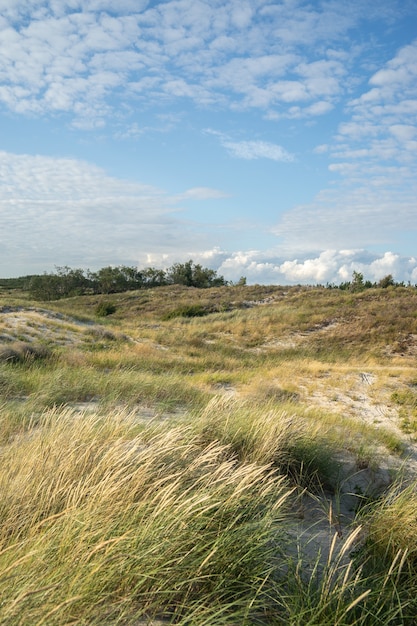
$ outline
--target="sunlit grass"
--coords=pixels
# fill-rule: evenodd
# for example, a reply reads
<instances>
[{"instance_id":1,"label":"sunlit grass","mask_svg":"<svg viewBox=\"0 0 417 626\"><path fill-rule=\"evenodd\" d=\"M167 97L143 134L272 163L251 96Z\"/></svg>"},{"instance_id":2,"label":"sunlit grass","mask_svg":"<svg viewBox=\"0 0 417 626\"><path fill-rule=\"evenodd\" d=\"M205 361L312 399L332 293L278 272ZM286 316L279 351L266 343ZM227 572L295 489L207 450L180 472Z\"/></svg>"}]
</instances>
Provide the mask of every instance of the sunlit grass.
<instances>
[{"instance_id":1,"label":"sunlit grass","mask_svg":"<svg viewBox=\"0 0 417 626\"><path fill-rule=\"evenodd\" d=\"M414 487L399 483L360 495L361 511L348 513L352 527L333 540L327 562L319 553L310 555L308 564L302 555L301 538L288 531L299 518L304 496L322 504L324 519L344 494L345 468L374 475L390 454L398 466L406 440L397 425L414 432L417 299L413 289L373 290L359 295L335 290L252 286L198 290L177 286L124 294L110 294L107 299L116 311L105 318L95 316L99 297L72 298L42 306L12 294L1 293L2 303L22 307L15 329L0 322L4 351L26 342L30 349L0 363L0 623L25 626L65 624L137 626L152 615L186 625L338 625L412 624L417 594L415 581L417 504ZM195 306L212 311L203 317L170 317L170 312ZM377 418L379 405L388 409L391 422ZM50 310L51 316L26 308Z\"/></svg>"},{"instance_id":2,"label":"sunlit grass","mask_svg":"<svg viewBox=\"0 0 417 626\"><path fill-rule=\"evenodd\" d=\"M410 615L409 599L412 582L407 579L407 590L401 587L401 574L407 562L399 551L414 553L413 545L415 504L409 493L378 503L367 523L367 543L354 562L349 558L363 532L361 527L341 541L336 534L324 566L317 555L317 566L313 569L295 556L287 530L299 488L309 488L332 477L334 442L320 440L310 427L292 415L259 409L218 398L198 414L172 424L139 420L137 412L77 413L68 409L47 411L22 434L14 437L2 448L0 527L0 588L2 596L0 619L5 623L34 624L137 624L141 617L163 616L183 624L368 624L373 614L387 620L399 615ZM372 550L383 552L387 567L368 573ZM382 525L388 521L393 528L388 538ZM398 524L389 507L400 513Z\"/></svg>"},{"instance_id":3,"label":"sunlit grass","mask_svg":"<svg viewBox=\"0 0 417 626\"><path fill-rule=\"evenodd\" d=\"M259 611L260 589L269 581L275 549L270 540L281 532L284 541L285 502L291 492L283 479L273 475L267 466L236 463L224 445L213 441L204 446L183 427L165 429L140 427L134 417L121 413L102 418L56 411L46 414L31 435L10 443L3 456L1 472L2 502L0 513L0 586L3 598L0 618L11 623L95 623L103 619L112 624L122 617L131 623L142 615L163 614L178 616L191 612L206 619L216 613L226 619L229 613L240 616Z\"/></svg>"}]
</instances>

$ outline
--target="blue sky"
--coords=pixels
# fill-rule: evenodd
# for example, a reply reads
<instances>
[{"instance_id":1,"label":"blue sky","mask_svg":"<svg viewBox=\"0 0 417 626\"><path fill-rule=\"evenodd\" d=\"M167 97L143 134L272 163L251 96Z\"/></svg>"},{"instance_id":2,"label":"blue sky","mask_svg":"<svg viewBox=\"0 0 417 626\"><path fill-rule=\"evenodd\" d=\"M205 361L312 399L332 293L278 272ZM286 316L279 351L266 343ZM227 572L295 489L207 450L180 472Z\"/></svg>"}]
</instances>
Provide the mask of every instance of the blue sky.
<instances>
[{"instance_id":1,"label":"blue sky","mask_svg":"<svg viewBox=\"0 0 417 626\"><path fill-rule=\"evenodd\" d=\"M417 282L417 6L414 0L57 0L0 0L0 277L47 272L63 265L95 270L106 265L165 266L190 259L215 269L231 281L246 275L248 282L288 284L339 282L349 279L355 269L374 281L390 273L398 280Z\"/></svg>"}]
</instances>

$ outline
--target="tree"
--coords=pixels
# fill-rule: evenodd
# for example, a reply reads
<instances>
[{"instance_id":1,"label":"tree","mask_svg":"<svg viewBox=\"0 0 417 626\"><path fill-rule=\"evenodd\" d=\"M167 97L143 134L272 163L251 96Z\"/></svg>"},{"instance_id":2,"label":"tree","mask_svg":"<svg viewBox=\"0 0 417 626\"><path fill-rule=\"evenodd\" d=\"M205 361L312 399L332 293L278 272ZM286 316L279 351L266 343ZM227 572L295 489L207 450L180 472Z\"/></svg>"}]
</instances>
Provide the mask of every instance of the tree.
<instances>
[{"instance_id":1,"label":"tree","mask_svg":"<svg viewBox=\"0 0 417 626\"><path fill-rule=\"evenodd\" d=\"M111 266L103 267L95 273L90 275L95 284L95 290L99 293L114 293L137 289L141 288L143 285L143 274L134 267L122 266L115 267Z\"/></svg>"},{"instance_id":2,"label":"tree","mask_svg":"<svg viewBox=\"0 0 417 626\"><path fill-rule=\"evenodd\" d=\"M61 281L59 277L53 274L44 273L43 275L35 275L30 280L28 289L31 296L37 300L42 300L47 301L60 299L62 296Z\"/></svg>"},{"instance_id":3,"label":"tree","mask_svg":"<svg viewBox=\"0 0 417 626\"><path fill-rule=\"evenodd\" d=\"M194 264L192 260L190 260L184 263L176 263L167 270L167 279L170 284L180 284L191 287L206 288L216 286L221 286L227 284L225 280L222 276L218 276L216 271L208 268L204 268L199 264Z\"/></svg>"},{"instance_id":4,"label":"tree","mask_svg":"<svg viewBox=\"0 0 417 626\"><path fill-rule=\"evenodd\" d=\"M364 277L362 273L355 271L353 271L351 284L350 285L350 291L355 292L359 292L364 290L365 288Z\"/></svg>"},{"instance_id":5,"label":"tree","mask_svg":"<svg viewBox=\"0 0 417 626\"><path fill-rule=\"evenodd\" d=\"M84 275L84 271L81 269L72 269L67 266L56 266L56 275L58 279L60 292L61 297L66 297L84 294L90 285L90 280Z\"/></svg>"},{"instance_id":6,"label":"tree","mask_svg":"<svg viewBox=\"0 0 417 626\"><path fill-rule=\"evenodd\" d=\"M392 275L390 274L389 274L384 277L378 282L378 287L385 288L389 287L390 286L395 286L395 282Z\"/></svg>"},{"instance_id":7,"label":"tree","mask_svg":"<svg viewBox=\"0 0 417 626\"><path fill-rule=\"evenodd\" d=\"M32 276L29 281L28 290L35 299L42 300L56 300L61 298L84 294L91 285L90 279L85 276L83 269L72 269L66 266L56 267L56 273L39 275Z\"/></svg>"},{"instance_id":8,"label":"tree","mask_svg":"<svg viewBox=\"0 0 417 626\"><path fill-rule=\"evenodd\" d=\"M167 271L167 276L168 282L174 284L178 284L188 286L193 286L193 262L190 260L184 263L176 263L170 267Z\"/></svg>"},{"instance_id":9,"label":"tree","mask_svg":"<svg viewBox=\"0 0 417 626\"><path fill-rule=\"evenodd\" d=\"M143 285L145 287L150 287L148 288L165 285L167 284L167 280L165 271L161 269L157 269L152 267L149 267L142 271Z\"/></svg>"}]
</instances>

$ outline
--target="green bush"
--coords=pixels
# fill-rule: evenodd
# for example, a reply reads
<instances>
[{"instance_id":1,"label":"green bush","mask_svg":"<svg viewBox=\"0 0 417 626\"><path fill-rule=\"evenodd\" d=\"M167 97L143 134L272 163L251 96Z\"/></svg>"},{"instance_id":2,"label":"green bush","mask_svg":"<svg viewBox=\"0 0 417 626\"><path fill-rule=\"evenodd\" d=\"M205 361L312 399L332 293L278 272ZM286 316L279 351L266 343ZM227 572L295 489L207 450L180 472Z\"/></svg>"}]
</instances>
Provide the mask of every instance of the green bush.
<instances>
[{"instance_id":1,"label":"green bush","mask_svg":"<svg viewBox=\"0 0 417 626\"><path fill-rule=\"evenodd\" d=\"M24 362L30 362L48 357L51 353L49 349L44 346L37 344L33 344L25 342L12 342L11 344L0 347L0 362L7 362L11 363Z\"/></svg>"},{"instance_id":2,"label":"green bush","mask_svg":"<svg viewBox=\"0 0 417 626\"><path fill-rule=\"evenodd\" d=\"M201 317L209 314L211 312L203 306L199 304L194 304L190 305L184 305L170 311L163 316L162 320L168 320L179 317L191 318L194 317Z\"/></svg>"},{"instance_id":3,"label":"green bush","mask_svg":"<svg viewBox=\"0 0 417 626\"><path fill-rule=\"evenodd\" d=\"M105 317L107 316L115 313L117 308L114 303L106 301L103 301L97 305L95 312L97 317Z\"/></svg>"}]
</instances>

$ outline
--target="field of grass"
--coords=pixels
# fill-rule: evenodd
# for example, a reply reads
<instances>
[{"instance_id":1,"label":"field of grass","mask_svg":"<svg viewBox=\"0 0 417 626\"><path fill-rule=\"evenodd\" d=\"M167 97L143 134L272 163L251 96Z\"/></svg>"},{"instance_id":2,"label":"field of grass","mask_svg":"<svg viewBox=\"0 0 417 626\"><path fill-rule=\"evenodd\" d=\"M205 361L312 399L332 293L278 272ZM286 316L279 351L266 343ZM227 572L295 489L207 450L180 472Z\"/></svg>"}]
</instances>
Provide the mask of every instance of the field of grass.
<instances>
[{"instance_id":1,"label":"field of grass","mask_svg":"<svg viewBox=\"0 0 417 626\"><path fill-rule=\"evenodd\" d=\"M295 626L415 624L417 612L417 289L398 286L355 293L317 287L232 286L198 290L177 285L104 296L84 296L46 303L34 302L17 289L0 292L0 624L27 626L142 626L146 624Z\"/></svg>"}]
</instances>

